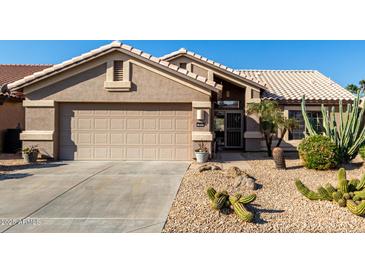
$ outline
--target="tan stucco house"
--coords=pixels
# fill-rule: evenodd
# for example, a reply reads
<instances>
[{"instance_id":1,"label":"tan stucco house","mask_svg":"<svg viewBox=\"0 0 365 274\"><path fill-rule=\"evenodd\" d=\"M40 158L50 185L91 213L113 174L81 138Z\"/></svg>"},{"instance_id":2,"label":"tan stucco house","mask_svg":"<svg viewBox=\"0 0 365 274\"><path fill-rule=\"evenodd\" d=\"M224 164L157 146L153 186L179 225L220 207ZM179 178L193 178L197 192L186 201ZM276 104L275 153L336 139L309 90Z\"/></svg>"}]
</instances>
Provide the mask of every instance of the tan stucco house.
<instances>
[{"instance_id":1,"label":"tan stucco house","mask_svg":"<svg viewBox=\"0 0 365 274\"><path fill-rule=\"evenodd\" d=\"M300 101L304 93L307 99L308 110L313 117L319 117L319 107L321 103L330 105L337 104L339 99L352 100L353 95L317 71L281 71L235 70L183 49L158 58L117 41L72 59L45 69L8 84L7 89L12 94L23 94L25 111L25 131L20 135L24 145L38 145L44 154L55 159L68 160L191 160L194 156L194 149L202 141L212 153L227 149L237 149L245 151L265 150L257 116L246 114L247 104L265 99L277 100L283 109L285 115L300 118ZM288 133L284 140L287 148L294 147L303 136L304 129L302 124L298 129Z\"/></svg>"}]
</instances>

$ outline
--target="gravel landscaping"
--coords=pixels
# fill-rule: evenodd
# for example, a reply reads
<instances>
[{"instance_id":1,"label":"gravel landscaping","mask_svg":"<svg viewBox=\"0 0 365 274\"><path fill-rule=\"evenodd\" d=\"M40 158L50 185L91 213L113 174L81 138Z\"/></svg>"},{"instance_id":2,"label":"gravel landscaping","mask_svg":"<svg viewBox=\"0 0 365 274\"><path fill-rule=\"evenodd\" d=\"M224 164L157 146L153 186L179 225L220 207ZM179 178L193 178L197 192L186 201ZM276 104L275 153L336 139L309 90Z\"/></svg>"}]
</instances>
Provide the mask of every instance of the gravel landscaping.
<instances>
[{"instance_id":1,"label":"gravel landscaping","mask_svg":"<svg viewBox=\"0 0 365 274\"><path fill-rule=\"evenodd\" d=\"M25 170L31 168L37 167L47 162L44 160L38 160L37 163L29 164L25 163L23 159L21 154L0 154L0 180L2 174L7 174L16 171L21 170Z\"/></svg>"},{"instance_id":2,"label":"gravel landscaping","mask_svg":"<svg viewBox=\"0 0 365 274\"><path fill-rule=\"evenodd\" d=\"M241 186L237 186L234 179L226 176L224 172L218 170L198 172L200 165L193 163L186 173L172 207L163 231L168 232L365 232L365 218L356 216L349 212L347 208L341 208L336 204L326 201L311 201L301 195L296 189L294 183L295 178L299 178L309 187L313 189L328 182L335 186L337 182L337 170L323 171L309 170L302 167L295 153L287 153L287 170L277 170L274 166L274 162L266 157L264 153L244 153L245 165L242 169L255 178L259 186L257 190L249 191ZM209 201L205 190L211 185L218 190L227 190L231 194L241 191L245 194L256 193L258 198L247 208L255 213L255 219L253 223L246 223L239 220L235 214L225 215L210 208ZM365 171L361 159L355 159L352 164L345 166L349 178L359 178ZM219 166L223 167L223 163L213 163Z\"/></svg>"}]
</instances>

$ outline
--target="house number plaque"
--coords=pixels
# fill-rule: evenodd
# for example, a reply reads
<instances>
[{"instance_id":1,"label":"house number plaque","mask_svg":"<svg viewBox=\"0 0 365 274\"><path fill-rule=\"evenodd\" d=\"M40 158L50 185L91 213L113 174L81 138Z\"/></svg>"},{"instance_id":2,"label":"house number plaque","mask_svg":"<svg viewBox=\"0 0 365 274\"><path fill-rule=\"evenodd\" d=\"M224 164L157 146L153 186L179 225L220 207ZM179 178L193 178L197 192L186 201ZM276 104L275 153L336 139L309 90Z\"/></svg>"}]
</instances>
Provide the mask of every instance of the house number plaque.
<instances>
[{"instance_id":1,"label":"house number plaque","mask_svg":"<svg viewBox=\"0 0 365 274\"><path fill-rule=\"evenodd\" d=\"M201 121L197 121L199 122L196 122L196 127L204 127L205 126L205 122Z\"/></svg>"}]
</instances>

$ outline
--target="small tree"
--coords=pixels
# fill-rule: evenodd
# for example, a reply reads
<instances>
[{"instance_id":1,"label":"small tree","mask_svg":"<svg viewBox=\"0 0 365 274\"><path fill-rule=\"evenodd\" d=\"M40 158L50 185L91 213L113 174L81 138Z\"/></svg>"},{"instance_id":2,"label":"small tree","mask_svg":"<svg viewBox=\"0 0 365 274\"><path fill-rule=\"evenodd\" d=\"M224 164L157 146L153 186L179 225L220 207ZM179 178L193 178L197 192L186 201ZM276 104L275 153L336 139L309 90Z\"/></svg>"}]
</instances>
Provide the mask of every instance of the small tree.
<instances>
[{"instance_id":1,"label":"small tree","mask_svg":"<svg viewBox=\"0 0 365 274\"><path fill-rule=\"evenodd\" d=\"M358 95L356 94L360 93L360 97L363 97L365 94L364 95L365 84L365 80L360 80L359 83L359 85L351 84L347 85L346 88L349 91L355 95Z\"/></svg>"},{"instance_id":2,"label":"small tree","mask_svg":"<svg viewBox=\"0 0 365 274\"><path fill-rule=\"evenodd\" d=\"M272 158L272 143L274 136L278 134L279 129L281 133L277 143L276 147L279 147L287 131L293 129L298 124L296 120L291 118L287 118L283 116L283 113L279 107L278 103L274 101L264 100L259 103L249 103L247 110L248 114L257 114L260 119L260 128L264 135L268 156Z\"/></svg>"}]
</instances>

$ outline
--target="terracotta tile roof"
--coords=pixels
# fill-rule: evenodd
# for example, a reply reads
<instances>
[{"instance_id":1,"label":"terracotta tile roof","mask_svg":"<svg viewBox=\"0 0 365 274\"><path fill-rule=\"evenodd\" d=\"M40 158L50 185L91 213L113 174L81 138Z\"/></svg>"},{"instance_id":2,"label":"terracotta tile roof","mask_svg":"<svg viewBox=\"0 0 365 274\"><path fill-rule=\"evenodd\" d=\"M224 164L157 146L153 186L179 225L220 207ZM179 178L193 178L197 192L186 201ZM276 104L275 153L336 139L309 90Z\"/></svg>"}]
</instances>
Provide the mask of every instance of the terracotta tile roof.
<instances>
[{"instance_id":1,"label":"terracotta tile roof","mask_svg":"<svg viewBox=\"0 0 365 274\"><path fill-rule=\"evenodd\" d=\"M292 100L294 101L301 100L304 94L307 100L317 101L326 100L330 101L342 99L345 100L350 100L354 99L354 95L318 71L316 70L240 70L240 75L247 77L253 77L261 81L266 83L267 90L263 92L263 98L279 100Z\"/></svg>"},{"instance_id":2,"label":"terracotta tile roof","mask_svg":"<svg viewBox=\"0 0 365 274\"><path fill-rule=\"evenodd\" d=\"M42 65L14 64L0 64L0 95L4 96L8 96L17 97L20 95L15 93L10 93L5 89L5 85L14 81L21 79L26 76L42 70L46 68L53 66L51 65Z\"/></svg>"},{"instance_id":3,"label":"terracotta tile roof","mask_svg":"<svg viewBox=\"0 0 365 274\"><path fill-rule=\"evenodd\" d=\"M10 83L25 77L36 72L43 70L43 69L51 67L53 65L38 65L18 64L0 64L0 86Z\"/></svg>"},{"instance_id":4,"label":"terracotta tile roof","mask_svg":"<svg viewBox=\"0 0 365 274\"><path fill-rule=\"evenodd\" d=\"M90 59L104 54L110 51L117 49L128 54L142 59L147 62L151 62L156 65L164 69L177 74L186 78L201 85L208 87L214 90L221 90L222 86L221 85L209 80L194 73L188 72L188 71L166 61L160 59L133 47L122 43L118 41L114 41L114 42L91 51L71 59L55 65L40 71L32 74L7 85L10 90L15 90L20 88L27 84L38 80L48 76L53 75L75 65L77 65Z\"/></svg>"},{"instance_id":5,"label":"terracotta tile roof","mask_svg":"<svg viewBox=\"0 0 365 274\"><path fill-rule=\"evenodd\" d=\"M168 60L174 57L181 55L187 55L191 57L207 63L207 64L212 65L218 69L223 70L227 73L235 77L241 78L241 79L258 86L262 88L265 88L265 82L261 81L261 80L256 78L249 75L244 75L240 73L240 71L230 68L224 65L218 63L191 51L188 50L184 48L182 48L159 58L162 60Z\"/></svg>"}]
</instances>

